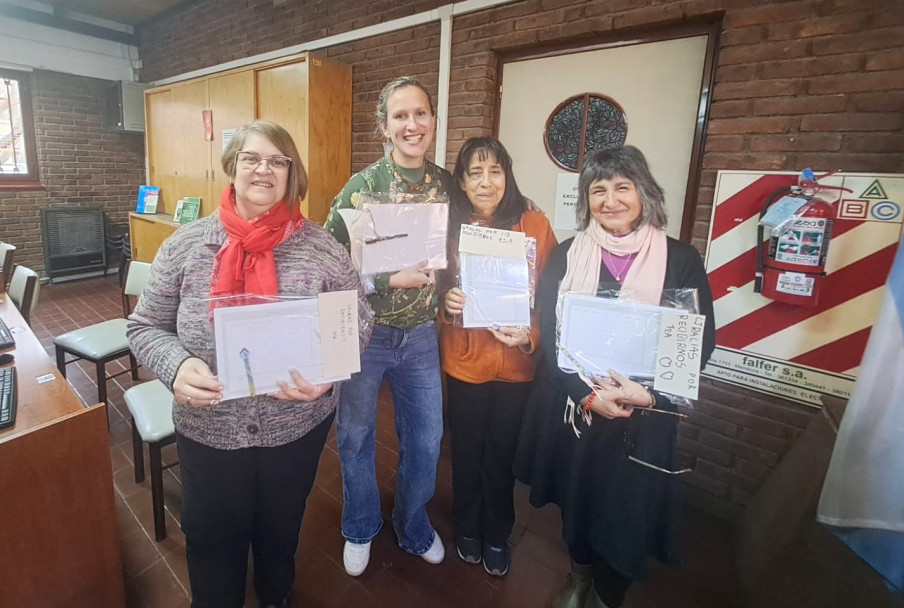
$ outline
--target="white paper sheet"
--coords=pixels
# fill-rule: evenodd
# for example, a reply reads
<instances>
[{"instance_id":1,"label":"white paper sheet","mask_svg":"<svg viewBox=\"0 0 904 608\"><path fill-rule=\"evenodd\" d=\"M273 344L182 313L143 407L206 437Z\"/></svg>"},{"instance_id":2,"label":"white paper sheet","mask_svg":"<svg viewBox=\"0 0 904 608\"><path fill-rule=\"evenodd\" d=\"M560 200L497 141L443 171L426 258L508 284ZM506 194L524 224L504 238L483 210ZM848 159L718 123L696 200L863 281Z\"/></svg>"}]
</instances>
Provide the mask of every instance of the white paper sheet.
<instances>
[{"instance_id":1,"label":"white paper sheet","mask_svg":"<svg viewBox=\"0 0 904 608\"><path fill-rule=\"evenodd\" d=\"M464 328L485 328L495 326L530 326L530 283L527 259L515 259L473 254L461 252L460 256L461 288L467 297L462 319Z\"/></svg>"},{"instance_id":2,"label":"white paper sheet","mask_svg":"<svg viewBox=\"0 0 904 608\"><path fill-rule=\"evenodd\" d=\"M214 310L214 326L218 377L224 386L224 400L277 392L279 379L292 385L289 369L295 369L307 380L314 383L330 382L350 378L350 373L328 378L323 376L323 361L318 304L318 298L305 298L271 303L221 307Z\"/></svg>"},{"instance_id":3,"label":"white paper sheet","mask_svg":"<svg viewBox=\"0 0 904 608\"><path fill-rule=\"evenodd\" d=\"M563 295L562 314L562 324L558 343L591 374L608 377L608 370L613 369L626 376L653 376L656 368L656 353L662 314L675 310L667 307L651 306L623 301L569 293ZM559 348L558 363L560 368L567 371L579 371L574 363Z\"/></svg>"},{"instance_id":4,"label":"white paper sheet","mask_svg":"<svg viewBox=\"0 0 904 608\"><path fill-rule=\"evenodd\" d=\"M418 203L380 204L364 203L363 209L353 223L351 232L353 247L360 251L360 255L352 255L356 262L360 259L359 273L366 275L395 271L427 261L426 269L442 269L446 267L446 246L448 215L448 203Z\"/></svg>"}]
</instances>

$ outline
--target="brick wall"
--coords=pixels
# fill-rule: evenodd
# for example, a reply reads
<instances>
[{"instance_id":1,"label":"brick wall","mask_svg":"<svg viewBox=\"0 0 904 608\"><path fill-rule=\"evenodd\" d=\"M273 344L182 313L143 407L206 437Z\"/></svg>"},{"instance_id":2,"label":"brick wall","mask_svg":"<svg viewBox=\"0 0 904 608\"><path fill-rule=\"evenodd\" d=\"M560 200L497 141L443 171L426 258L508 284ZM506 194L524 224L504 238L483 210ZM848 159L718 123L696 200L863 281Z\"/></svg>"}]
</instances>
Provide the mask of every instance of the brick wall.
<instances>
[{"instance_id":1,"label":"brick wall","mask_svg":"<svg viewBox=\"0 0 904 608\"><path fill-rule=\"evenodd\" d=\"M447 163L467 137L492 133L499 58L510 50L573 41L582 43L636 29L703 18L721 19L722 29L694 228L694 243L703 252L708 231L716 172L721 169L795 170L809 165L817 170L904 172L904 4L896 0L796 0L756 4L743 0L526 0L454 19ZM401 6L388 0L282 3L274 8L272 1L199 0L141 27L144 80L152 80L378 23L444 5L444 0L411 2ZM715 382L706 382L691 422L683 425L680 447L697 458L697 470L685 478L693 493L714 507L729 509L746 504L812 417L814 410ZM380 87L396 75L415 74L436 91L439 25L435 23L324 50L327 54L354 66L353 170L360 169L382 153L371 116Z\"/></svg>"},{"instance_id":2,"label":"brick wall","mask_svg":"<svg viewBox=\"0 0 904 608\"><path fill-rule=\"evenodd\" d=\"M16 262L40 272L44 267L43 249L39 210L43 207L63 205L103 207L110 223L127 222L127 213L133 206L138 187L144 180L144 140L141 134L110 133L103 129L103 91L108 81L44 71L36 71L31 74L31 84L40 179L43 189L26 191L0 191L0 240L17 245Z\"/></svg>"}]
</instances>

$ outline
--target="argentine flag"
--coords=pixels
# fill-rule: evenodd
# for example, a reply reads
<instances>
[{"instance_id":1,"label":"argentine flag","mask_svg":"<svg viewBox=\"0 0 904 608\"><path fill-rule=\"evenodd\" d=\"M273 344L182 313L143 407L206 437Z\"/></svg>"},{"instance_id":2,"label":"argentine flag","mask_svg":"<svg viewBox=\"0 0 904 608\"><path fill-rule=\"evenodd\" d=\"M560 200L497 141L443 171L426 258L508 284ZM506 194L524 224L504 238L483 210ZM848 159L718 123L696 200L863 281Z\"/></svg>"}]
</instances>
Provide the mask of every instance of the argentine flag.
<instances>
[{"instance_id":1,"label":"argentine flag","mask_svg":"<svg viewBox=\"0 0 904 608\"><path fill-rule=\"evenodd\" d=\"M818 508L817 519L888 580L889 584L899 592L904 592L904 240L899 244L878 317L871 332L856 385L842 420Z\"/></svg>"}]
</instances>

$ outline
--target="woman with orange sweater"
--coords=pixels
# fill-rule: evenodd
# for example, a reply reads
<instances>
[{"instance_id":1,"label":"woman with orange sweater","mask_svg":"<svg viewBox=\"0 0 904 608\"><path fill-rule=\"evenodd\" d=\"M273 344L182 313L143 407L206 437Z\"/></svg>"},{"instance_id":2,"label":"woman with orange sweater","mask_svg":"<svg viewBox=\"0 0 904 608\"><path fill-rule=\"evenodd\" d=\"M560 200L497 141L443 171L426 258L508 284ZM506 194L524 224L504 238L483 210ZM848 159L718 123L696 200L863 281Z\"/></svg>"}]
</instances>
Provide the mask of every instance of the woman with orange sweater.
<instances>
[{"instance_id":1,"label":"woman with orange sweater","mask_svg":"<svg viewBox=\"0 0 904 608\"><path fill-rule=\"evenodd\" d=\"M447 373L448 412L451 434L453 481L453 512L457 553L466 563L482 563L489 574L503 577L509 568L508 541L514 522L512 466L525 402L534 374L534 353L539 341L538 311L532 311L530 328L503 327L488 329L466 329L454 321L467 307L466 295L457 287L452 287L446 292L441 313L440 344L443 370ZM460 150L453 175L458 188L450 193L450 264L446 274L446 285L453 284L457 271L457 245L462 224L477 224L499 229L518 231L536 239L536 268L538 277L549 253L557 243L547 218L541 212L530 210L515 181L511 158L499 140L487 137L468 139Z\"/></svg>"}]
</instances>

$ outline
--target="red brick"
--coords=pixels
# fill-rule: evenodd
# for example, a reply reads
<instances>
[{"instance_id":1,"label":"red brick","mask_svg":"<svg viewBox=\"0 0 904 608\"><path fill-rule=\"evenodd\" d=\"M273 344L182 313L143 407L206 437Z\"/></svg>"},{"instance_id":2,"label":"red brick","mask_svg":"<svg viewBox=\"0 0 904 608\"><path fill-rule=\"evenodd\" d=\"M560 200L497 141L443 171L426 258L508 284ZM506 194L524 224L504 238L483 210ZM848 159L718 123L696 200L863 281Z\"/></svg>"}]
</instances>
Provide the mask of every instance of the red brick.
<instances>
[{"instance_id":1,"label":"red brick","mask_svg":"<svg viewBox=\"0 0 904 608\"><path fill-rule=\"evenodd\" d=\"M864 11L863 13L836 15L828 17L809 19L799 30L798 35L802 38L823 36L839 34L844 34L862 31L868 22L869 14Z\"/></svg>"},{"instance_id":2,"label":"red brick","mask_svg":"<svg viewBox=\"0 0 904 608\"><path fill-rule=\"evenodd\" d=\"M737 65L729 65L720 67L716 74L718 82L746 82L754 78L757 74L758 66L754 64L741 64Z\"/></svg>"},{"instance_id":3,"label":"red brick","mask_svg":"<svg viewBox=\"0 0 904 608\"><path fill-rule=\"evenodd\" d=\"M802 1L779 4L774 4L756 7L745 10L738 10L727 12L722 27L729 29L753 25L766 24L785 21L796 21L810 17L811 13L810 3Z\"/></svg>"},{"instance_id":4,"label":"red brick","mask_svg":"<svg viewBox=\"0 0 904 608\"><path fill-rule=\"evenodd\" d=\"M829 131L888 131L900 129L904 121L904 116L900 113L868 113L862 114L847 113L843 114L819 115L804 116L801 122L801 130L822 132Z\"/></svg>"},{"instance_id":5,"label":"red brick","mask_svg":"<svg viewBox=\"0 0 904 608\"><path fill-rule=\"evenodd\" d=\"M745 141L743 137L733 135L729 136L720 136L708 135L705 144L705 150L708 152L740 152L745 150Z\"/></svg>"},{"instance_id":6,"label":"red brick","mask_svg":"<svg viewBox=\"0 0 904 608\"><path fill-rule=\"evenodd\" d=\"M720 44L723 49L730 46L743 45L753 45L761 43L765 38L766 28L760 24L748 27L738 27L725 30L720 37Z\"/></svg>"},{"instance_id":7,"label":"red brick","mask_svg":"<svg viewBox=\"0 0 904 608\"><path fill-rule=\"evenodd\" d=\"M840 150L842 141L842 135L831 135L818 133L804 134L799 134L767 136L756 136L750 138L749 147L750 152L775 152L798 151L813 151L832 152Z\"/></svg>"},{"instance_id":8,"label":"red brick","mask_svg":"<svg viewBox=\"0 0 904 608\"><path fill-rule=\"evenodd\" d=\"M718 101L722 100L788 96L796 95L802 92L807 83L803 80L796 79L792 80L781 80L753 81L734 83L716 83L713 99Z\"/></svg>"},{"instance_id":9,"label":"red brick","mask_svg":"<svg viewBox=\"0 0 904 608\"><path fill-rule=\"evenodd\" d=\"M715 119L710 121L708 128L708 134L743 134L766 133L785 133L791 130L795 119L784 117L757 117L755 118Z\"/></svg>"},{"instance_id":10,"label":"red brick","mask_svg":"<svg viewBox=\"0 0 904 608\"><path fill-rule=\"evenodd\" d=\"M904 27L890 27L878 29L871 28L865 31L852 34L830 36L812 40L812 52L814 56L879 50L884 51L888 49L900 48L902 35L904 37Z\"/></svg>"},{"instance_id":11,"label":"red brick","mask_svg":"<svg viewBox=\"0 0 904 608\"><path fill-rule=\"evenodd\" d=\"M730 118L742 116L746 116L750 113L751 101L747 100L741 100L737 101L723 101L715 102L711 105L709 114L711 118Z\"/></svg>"},{"instance_id":12,"label":"red brick","mask_svg":"<svg viewBox=\"0 0 904 608\"><path fill-rule=\"evenodd\" d=\"M803 114L844 112L847 106L847 96L839 94L840 95L807 96L757 99L753 101L753 115L788 115Z\"/></svg>"},{"instance_id":13,"label":"red brick","mask_svg":"<svg viewBox=\"0 0 904 608\"><path fill-rule=\"evenodd\" d=\"M854 153L861 152L873 153L880 152L884 152L896 154L904 154L904 134L900 133L872 133L870 134L858 135L850 134L844 136L844 149L848 152Z\"/></svg>"},{"instance_id":14,"label":"red brick","mask_svg":"<svg viewBox=\"0 0 904 608\"><path fill-rule=\"evenodd\" d=\"M869 55L866 60L865 69L869 71L899 69L904 68L904 51L900 47L894 50Z\"/></svg>"},{"instance_id":15,"label":"red brick","mask_svg":"<svg viewBox=\"0 0 904 608\"><path fill-rule=\"evenodd\" d=\"M858 93L847 96L852 100L853 109L859 112L899 112L904 106L904 90L900 91L887 91L880 93Z\"/></svg>"},{"instance_id":16,"label":"red brick","mask_svg":"<svg viewBox=\"0 0 904 608\"><path fill-rule=\"evenodd\" d=\"M679 20L682 16L682 8L680 4L676 2L675 3L663 4L649 7L641 8L623 13L614 17L613 27L617 29L634 27L651 24Z\"/></svg>"},{"instance_id":17,"label":"red brick","mask_svg":"<svg viewBox=\"0 0 904 608\"><path fill-rule=\"evenodd\" d=\"M784 170L792 168L789 164L787 154L752 154L704 153L703 167L709 169L734 170Z\"/></svg>"},{"instance_id":18,"label":"red brick","mask_svg":"<svg viewBox=\"0 0 904 608\"><path fill-rule=\"evenodd\" d=\"M808 93L815 94L825 94L882 91L898 91L904 89L904 70L896 70L880 72L857 73L820 77L809 79L806 83Z\"/></svg>"},{"instance_id":19,"label":"red brick","mask_svg":"<svg viewBox=\"0 0 904 608\"><path fill-rule=\"evenodd\" d=\"M799 59L759 63L759 77L764 78L781 78L804 77L852 72L862 69L863 59L856 55L841 57L803 58Z\"/></svg>"},{"instance_id":20,"label":"red brick","mask_svg":"<svg viewBox=\"0 0 904 608\"><path fill-rule=\"evenodd\" d=\"M839 170L857 172L893 173L898 171L900 161L897 155L858 153L848 153L828 154L815 153L811 154L798 154L796 159L799 166L811 167L816 171L830 171Z\"/></svg>"},{"instance_id":21,"label":"red brick","mask_svg":"<svg viewBox=\"0 0 904 608\"><path fill-rule=\"evenodd\" d=\"M805 40L790 40L779 42L766 42L757 44L728 47L719 53L719 66L747 63L759 63L763 61L788 59L807 56L810 43Z\"/></svg>"}]
</instances>

